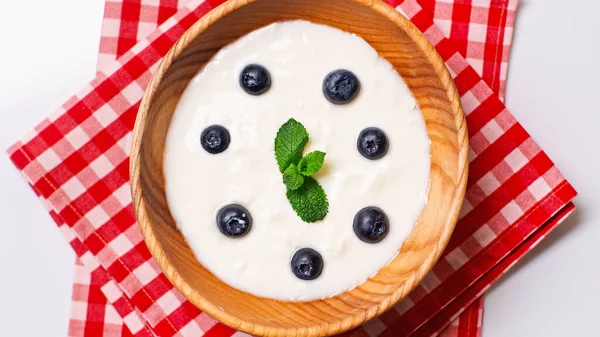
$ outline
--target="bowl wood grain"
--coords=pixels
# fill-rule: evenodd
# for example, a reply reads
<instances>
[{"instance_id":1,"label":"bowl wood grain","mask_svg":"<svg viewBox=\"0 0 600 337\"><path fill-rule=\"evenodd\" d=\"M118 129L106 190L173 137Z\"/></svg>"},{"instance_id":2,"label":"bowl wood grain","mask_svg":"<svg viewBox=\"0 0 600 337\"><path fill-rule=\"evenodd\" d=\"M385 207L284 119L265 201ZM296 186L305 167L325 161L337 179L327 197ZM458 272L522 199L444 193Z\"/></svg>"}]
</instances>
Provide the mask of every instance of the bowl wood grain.
<instances>
[{"instance_id":1,"label":"bowl wood grain","mask_svg":"<svg viewBox=\"0 0 600 337\"><path fill-rule=\"evenodd\" d=\"M440 256L454 228L464 196L467 177L467 131L458 93L443 61L429 42L406 18L380 0L230 0L207 14L184 33L167 54L153 76L141 104L134 129L130 164L131 186L135 213L147 246L164 273L180 292L200 309L227 325L250 334L269 336L319 336L335 334L357 326L387 310L411 291L423 278ZM179 99L190 80L221 48L253 30L278 21L300 19L331 26L360 36L389 61L405 81L417 100L425 120L431 144L431 164L428 200L412 234L402 246L398 255L376 275L357 287L331 298L306 302L288 302L256 297L230 287L205 269L196 259L172 218L166 199L163 166L165 140L172 116Z\"/></svg>"}]
</instances>

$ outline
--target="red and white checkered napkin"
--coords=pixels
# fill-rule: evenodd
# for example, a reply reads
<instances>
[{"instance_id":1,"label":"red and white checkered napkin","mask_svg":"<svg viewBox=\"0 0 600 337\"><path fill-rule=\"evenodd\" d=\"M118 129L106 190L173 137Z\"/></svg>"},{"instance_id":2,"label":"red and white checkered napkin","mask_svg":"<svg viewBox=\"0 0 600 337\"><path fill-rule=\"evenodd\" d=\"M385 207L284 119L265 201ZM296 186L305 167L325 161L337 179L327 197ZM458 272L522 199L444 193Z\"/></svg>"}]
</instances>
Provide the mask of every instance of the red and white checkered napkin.
<instances>
[{"instance_id":1,"label":"red and white checkered napkin","mask_svg":"<svg viewBox=\"0 0 600 337\"><path fill-rule=\"evenodd\" d=\"M22 170L32 186L45 201L86 267L99 282L102 293L125 323L124 329L95 292L92 286L76 294L74 304L99 305L103 310L94 318L87 309L87 323L104 320L96 326L101 331L120 329L121 334L173 335L177 330L182 334L231 335L233 331L215 322L185 301L169 284L151 259L134 222L129 197L127 162L128 138L142 90L157 62L179 35L216 2L192 2L146 41L139 43L133 50L100 74L91 85L66 104L58 114L42 123L30 137L16 144L9 151L14 162ZM446 60L462 95L471 134L471 179L463 214L448 250L421 286L393 310L353 332L357 334L381 335L432 334L444 326L479 295L504 270L573 209L569 202L575 192L474 71L458 53L456 48L432 23L432 17L413 0L394 4L425 32ZM546 222L555 213L554 221Z\"/></svg>"}]
</instances>

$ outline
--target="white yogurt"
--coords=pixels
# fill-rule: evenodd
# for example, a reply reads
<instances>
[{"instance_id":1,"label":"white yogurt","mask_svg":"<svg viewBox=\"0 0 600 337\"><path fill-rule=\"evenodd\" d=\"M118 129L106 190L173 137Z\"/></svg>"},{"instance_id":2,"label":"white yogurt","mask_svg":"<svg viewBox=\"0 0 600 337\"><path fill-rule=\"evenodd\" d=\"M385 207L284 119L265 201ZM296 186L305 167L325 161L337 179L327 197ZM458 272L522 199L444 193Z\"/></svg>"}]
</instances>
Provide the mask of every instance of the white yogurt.
<instances>
[{"instance_id":1,"label":"white yogurt","mask_svg":"<svg viewBox=\"0 0 600 337\"><path fill-rule=\"evenodd\" d=\"M299 301L329 297L359 285L392 260L412 230L426 201L429 177L429 141L424 122L416 102L406 85L389 63L361 38L330 27L302 21L289 21L264 27L223 48L190 83L177 107L167 139L164 168L169 206L178 226L201 263L223 281L238 289L263 297ZM291 117L302 123L310 135L310 141L304 153L319 150L326 152L325 165L315 176L326 192L330 205L325 220L307 224L297 216L286 198L286 189L274 155L274 140L279 127ZM386 212L391 226L387 237L378 244L368 244L358 240L351 227L356 212L367 206L378 206ZM322 81L330 71L341 68L351 70L361 81L361 93L349 104L336 106L327 101L322 92ZM253 219L252 229L245 237L233 239L220 234L215 221L216 213L223 205L239 203L248 209ZM290 260L294 252L303 247L313 248L323 256L324 270L316 280L301 281L291 271ZM365 127L378 127L385 131L389 140L389 151L380 160L367 160L357 152L357 136ZM243 66L256 62L267 68L273 78L270 90L259 96L248 95L239 87L238 78ZM219 124L227 128L231 136L231 143L225 152L215 155L208 154L199 143L200 135L206 126Z\"/></svg>"}]
</instances>

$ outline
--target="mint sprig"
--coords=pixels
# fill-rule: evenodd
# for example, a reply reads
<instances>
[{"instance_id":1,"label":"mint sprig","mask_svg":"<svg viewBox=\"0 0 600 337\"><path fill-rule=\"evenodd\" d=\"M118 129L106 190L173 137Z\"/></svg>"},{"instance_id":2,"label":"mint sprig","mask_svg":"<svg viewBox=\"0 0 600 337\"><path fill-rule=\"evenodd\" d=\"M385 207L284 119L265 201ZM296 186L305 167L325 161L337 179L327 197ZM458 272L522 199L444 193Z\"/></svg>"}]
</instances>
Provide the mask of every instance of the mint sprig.
<instances>
[{"instance_id":1,"label":"mint sprig","mask_svg":"<svg viewBox=\"0 0 600 337\"><path fill-rule=\"evenodd\" d=\"M302 220L306 222L315 222L321 220L327 215L329 204L324 190L312 176L321 169L324 163L325 153L321 151L314 151L302 156L304 148L308 142L309 136L304 126L291 117L287 122L282 125L278 131L275 140L275 155L279 169L283 176L283 182L287 188L286 195L293 209Z\"/></svg>"}]
</instances>

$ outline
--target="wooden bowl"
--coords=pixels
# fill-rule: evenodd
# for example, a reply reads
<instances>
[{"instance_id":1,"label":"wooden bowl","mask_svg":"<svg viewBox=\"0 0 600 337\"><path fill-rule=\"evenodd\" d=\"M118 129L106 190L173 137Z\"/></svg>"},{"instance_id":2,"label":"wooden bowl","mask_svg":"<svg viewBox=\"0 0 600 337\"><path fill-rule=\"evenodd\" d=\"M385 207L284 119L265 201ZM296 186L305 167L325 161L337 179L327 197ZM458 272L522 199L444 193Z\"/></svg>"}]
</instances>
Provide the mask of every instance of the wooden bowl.
<instances>
[{"instance_id":1,"label":"wooden bowl","mask_svg":"<svg viewBox=\"0 0 600 337\"><path fill-rule=\"evenodd\" d=\"M454 228L463 199L467 177L467 131L458 93L443 61L423 35L403 16L379 0L230 0L206 15L185 32L168 53L154 74L141 104L134 129L130 168L133 202L137 219L148 248L166 276L182 294L203 311L232 328L256 335L273 336L320 336L338 333L357 326L387 310L411 291L423 278L440 256ZM251 31L277 21L301 19L331 26L360 36L389 61L403 78L417 100L425 120L430 140L431 164L428 200L413 232L403 245L395 259L360 286L330 298L305 302L288 302L256 297L225 284L201 265L178 230L167 206L163 168L165 138L178 100L190 80L219 49Z\"/></svg>"}]
</instances>

